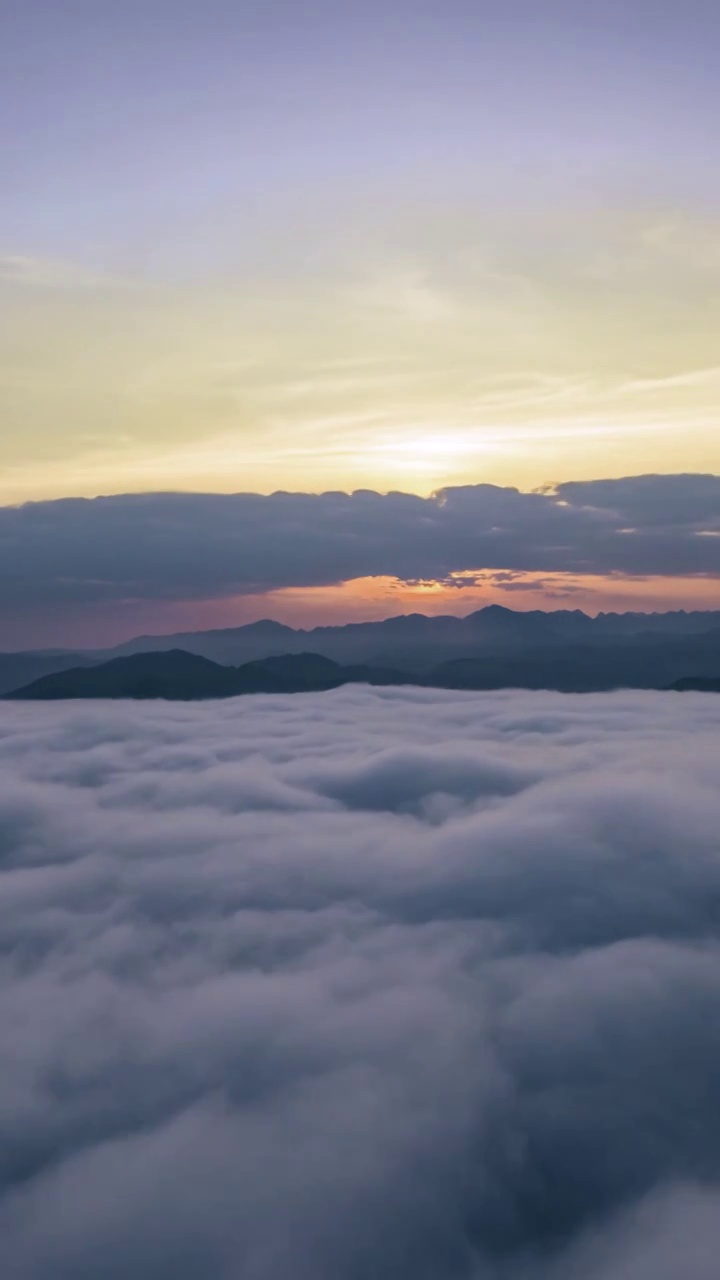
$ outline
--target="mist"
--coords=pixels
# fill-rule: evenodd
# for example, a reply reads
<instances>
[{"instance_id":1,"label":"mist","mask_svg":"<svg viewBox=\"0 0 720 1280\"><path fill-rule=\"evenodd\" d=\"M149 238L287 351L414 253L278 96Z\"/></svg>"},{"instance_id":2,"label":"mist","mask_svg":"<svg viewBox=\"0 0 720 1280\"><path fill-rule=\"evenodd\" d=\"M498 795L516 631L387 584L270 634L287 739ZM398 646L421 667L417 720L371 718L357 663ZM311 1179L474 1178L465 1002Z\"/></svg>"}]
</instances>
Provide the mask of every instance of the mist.
<instances>
[{"instance_id":1,"label":"mist","mask_svg":"<svg viewBox=\"0 0 720 1280\"><path fill-rule=\"evenodd\" d=\"M710 695L643 693L578 696L508 692L485 694L355 687L318 695L234 699L218 704L5 704L0 729L0 1019L0 1234L6 1280L202 1280L368 1280L671 1280L707 1280L720 1247L720 817L719 700Z\"/></svg>"}]
</instances>

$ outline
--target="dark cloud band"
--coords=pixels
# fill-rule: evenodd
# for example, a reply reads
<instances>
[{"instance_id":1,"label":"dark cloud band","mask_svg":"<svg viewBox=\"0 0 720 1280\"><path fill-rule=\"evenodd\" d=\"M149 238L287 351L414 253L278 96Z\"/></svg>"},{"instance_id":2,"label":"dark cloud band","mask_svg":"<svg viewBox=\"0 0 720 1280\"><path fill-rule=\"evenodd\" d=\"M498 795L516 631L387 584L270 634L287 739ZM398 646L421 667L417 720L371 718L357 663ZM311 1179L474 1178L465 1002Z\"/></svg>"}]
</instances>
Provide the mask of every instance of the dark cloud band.
<instances>
[{"instance_id":1,"label":"dark cloud band","mask_svg":"<svg viewBox=\"0 0 720 1280\"><path fill-rule=\"evenodd\" d=\"M404 580L441 579L466 570L489 569L587 574L720 575L720 476L675 475L562 484L555 491L528 493L488 485L448 488L428 498L403 493L245 494L135 494L86 500L70 499L0 509L0 597L6 610L56 603L98 603L130 599L194 599L263 592L281 587L324 585L359 577L386 575Z\"/></svg>"}]
</instances>

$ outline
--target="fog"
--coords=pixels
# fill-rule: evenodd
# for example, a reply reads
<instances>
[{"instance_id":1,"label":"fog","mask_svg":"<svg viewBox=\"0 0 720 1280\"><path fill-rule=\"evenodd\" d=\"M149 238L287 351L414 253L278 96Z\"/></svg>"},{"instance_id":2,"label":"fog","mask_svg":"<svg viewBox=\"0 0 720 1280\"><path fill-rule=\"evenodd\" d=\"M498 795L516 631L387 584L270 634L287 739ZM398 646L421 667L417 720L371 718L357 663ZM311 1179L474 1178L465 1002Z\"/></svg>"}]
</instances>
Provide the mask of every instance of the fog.
<instances>
[{"instance_id":1,"label":"fog","mask_svg":"<svg viewBox=\"0 0 720 1280\"><path fill-rule=\"evenodd\" d=\"M4 704L0 724L0 1020L0 1236L5 1280L492 1280L711 1280L720 1241L720 698L692 694L626 693L579 697L511 692L484 694L352 686L326 694L242 698L214 704Z\"/></svg>"}]
</instances>

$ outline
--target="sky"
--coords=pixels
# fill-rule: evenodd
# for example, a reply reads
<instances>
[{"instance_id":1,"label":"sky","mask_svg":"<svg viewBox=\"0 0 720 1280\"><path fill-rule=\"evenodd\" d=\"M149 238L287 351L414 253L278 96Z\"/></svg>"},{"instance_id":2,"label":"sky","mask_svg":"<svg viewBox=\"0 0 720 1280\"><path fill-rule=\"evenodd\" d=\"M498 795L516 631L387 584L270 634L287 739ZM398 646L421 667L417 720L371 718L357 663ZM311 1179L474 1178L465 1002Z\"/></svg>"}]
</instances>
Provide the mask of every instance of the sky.
<instances>
[{"instance_id":1,"label":"sky","mask_svg":"<svg viewBox=\"0 0 720 1280\"><path fill-rule=\"evenodd\" d=\"M716 124L720 102L715 63L720 17L713 3L440 0L296 3L292 0L126 0L6 0L0 11L0 148L4 160L0 208L0 501L8 513L19 504L136 493L258 494L372 491L423 496L475 484L529 492L571 481L720 472L720 170ZM129 595L111 620L99 596L93 613L3 610L4 646L122 638L135 632L272 615L303 622L382 615L391 604L459 611L470 596L429 581L423 587L394 577L282 583L276 596L204 594L200 579L183 601L151 602ZM590 611L627 599L652 607L707 605L716 584L698 569L596 582L592 565L575 588ZM524 603L553 602L544 585L529 579ZM485 582L472 603L498 597L497 587Z\"/></svg>"}]
</instances>

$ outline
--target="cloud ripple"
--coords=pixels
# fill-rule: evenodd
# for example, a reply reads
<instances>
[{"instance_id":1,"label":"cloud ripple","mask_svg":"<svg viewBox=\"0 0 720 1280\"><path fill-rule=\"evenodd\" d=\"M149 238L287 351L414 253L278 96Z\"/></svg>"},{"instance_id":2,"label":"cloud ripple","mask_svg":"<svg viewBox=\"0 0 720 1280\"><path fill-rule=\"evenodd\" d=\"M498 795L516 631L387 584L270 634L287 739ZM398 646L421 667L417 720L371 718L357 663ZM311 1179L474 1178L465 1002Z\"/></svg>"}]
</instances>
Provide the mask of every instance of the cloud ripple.
<instances>
[{"instance_id":1,"label":"cloud ripple","mask_svg":"<svg viewBox=\"0 0 720 1280\"><path fill-rule=\"evenodd\" d=\"M2 952L0 1091L0 1234L7 1280L164 1280L339 1280L571 1280L710 1280L720 1239L720 820L719 701L710 696L635 693L584 697L508 692L487 695L352 687L317 696L246 698L213 705L7 705L0 728L0 944Z\"/></svg>"}]
</instances>

